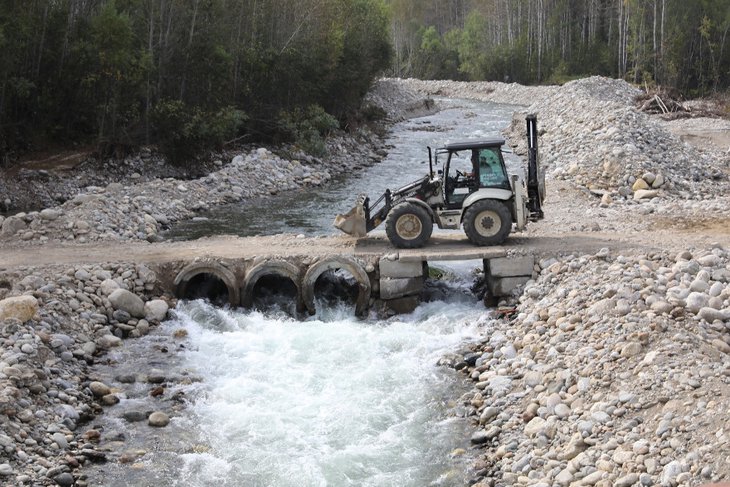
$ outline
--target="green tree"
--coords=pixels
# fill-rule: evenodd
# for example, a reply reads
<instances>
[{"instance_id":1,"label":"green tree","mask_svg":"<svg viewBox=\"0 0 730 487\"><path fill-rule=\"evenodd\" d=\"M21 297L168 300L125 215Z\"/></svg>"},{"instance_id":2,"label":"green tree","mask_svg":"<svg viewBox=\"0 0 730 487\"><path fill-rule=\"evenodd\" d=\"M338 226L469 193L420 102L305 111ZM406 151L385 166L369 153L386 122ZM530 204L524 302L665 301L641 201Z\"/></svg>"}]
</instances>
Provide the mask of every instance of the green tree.
<instances>
[{"instance_id":1,"label":"green tree","mask_svg":"<svg viewBox=\"0 0 730 487\"><path fill-rule=\"evenodd\" d=\"M129 132L130 128L138 119L141 112L141 89L146 66L143 60L142 52L136 49L129 13L118 11L115 0L110 0L90 22L90 43L86 46L93 50L93 67L83 80L98 101L97 120L98 142L105 152L120 142L131 144L134 139Z\"/></svg>"}]
</instances>

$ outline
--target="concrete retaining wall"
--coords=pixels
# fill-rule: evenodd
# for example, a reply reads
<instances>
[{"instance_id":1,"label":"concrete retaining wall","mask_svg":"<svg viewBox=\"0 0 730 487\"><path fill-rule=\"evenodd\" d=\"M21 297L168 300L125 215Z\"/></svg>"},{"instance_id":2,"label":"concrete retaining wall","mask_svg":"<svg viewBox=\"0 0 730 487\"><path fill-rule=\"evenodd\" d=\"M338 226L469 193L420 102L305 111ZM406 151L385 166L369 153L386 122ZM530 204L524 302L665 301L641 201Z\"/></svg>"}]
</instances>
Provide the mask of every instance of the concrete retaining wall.
<instances>
[{"instance_id":1,"label":"concrete retaining wall","mask_svg":"<svg viewBox=\"0 0 730 487\"><path fill-rule=\"evenodd\" d=\"M525 256L505 257L484 260L484 267L485 277L489 293L487 298L498 298L512 295L514 291L522 286L532 279L535 265L534 256L530 255Z\"/></svg>"}]
</instances>

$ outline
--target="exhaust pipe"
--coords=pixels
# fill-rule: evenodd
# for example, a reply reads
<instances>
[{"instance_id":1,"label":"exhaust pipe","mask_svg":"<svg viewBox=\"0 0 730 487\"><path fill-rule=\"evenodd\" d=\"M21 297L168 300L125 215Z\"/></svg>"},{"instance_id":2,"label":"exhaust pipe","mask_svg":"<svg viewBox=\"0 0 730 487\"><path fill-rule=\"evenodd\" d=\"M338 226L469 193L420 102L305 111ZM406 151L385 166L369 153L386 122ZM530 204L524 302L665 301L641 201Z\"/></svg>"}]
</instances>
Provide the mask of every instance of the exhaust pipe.
<instances>
[{"instance_id":1,"label":"exhaust pipe","mask_svg":"<svg viewBox=\"0 0 730 487\"><path fill-rule=\"evenodd\" d=\"M544 173L540 170L538 158L538 143L537 116L534 114L529 114L526 118L528 146L528 172L527 187L528 199L527 206L532 220L538 220L544 217L542 206L545 196L545 190Z\"/></svg>"}]
</instances>

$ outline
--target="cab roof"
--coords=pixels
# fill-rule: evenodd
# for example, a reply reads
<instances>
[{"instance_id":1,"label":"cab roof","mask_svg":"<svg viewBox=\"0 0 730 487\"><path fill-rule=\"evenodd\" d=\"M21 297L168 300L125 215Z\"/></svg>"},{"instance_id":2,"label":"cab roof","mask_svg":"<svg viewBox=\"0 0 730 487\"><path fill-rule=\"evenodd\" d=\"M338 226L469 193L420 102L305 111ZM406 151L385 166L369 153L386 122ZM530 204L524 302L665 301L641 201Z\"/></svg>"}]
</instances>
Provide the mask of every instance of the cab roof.
<instances>
[{"instance_id":1,"label":"cab roof","mask_svg":"<svg viewBox=\"0 0 730 487\"><path fill-rule=\"evenodd\" d=\"M501 137L490 137L488 138L455 142L444 145L443 149L451 151L457 151L471 149L478 149L488 147L499 147L505 144L505 139Z\"/></svg>"}]
</instances>

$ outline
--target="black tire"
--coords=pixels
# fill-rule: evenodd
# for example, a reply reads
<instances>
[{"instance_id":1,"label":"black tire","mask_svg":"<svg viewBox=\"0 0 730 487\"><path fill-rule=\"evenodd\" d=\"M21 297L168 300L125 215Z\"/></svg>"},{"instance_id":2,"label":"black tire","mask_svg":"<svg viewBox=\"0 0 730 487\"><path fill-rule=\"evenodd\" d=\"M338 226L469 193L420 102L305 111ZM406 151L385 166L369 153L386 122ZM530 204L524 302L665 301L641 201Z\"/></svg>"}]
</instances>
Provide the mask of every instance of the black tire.
<instances>
[{"instance_id":1,"label":"black tire","mask_svg":"<svg viewBox=\"0 0 730 487\"><path fill-rule=\"evenodd\" d=\"M429 214L426 209L414 203L405 202L397 205L389 212L386 221L386 233L392 244L398 248L418 248L423 246L431 236L433 228L433 222Z\"/></svg>"},{"instance_id":2,"label":"black tire","mask_svg":"<svg viewBox=\"0 0 730 487\"><path fill-rule=\"evenodd\" d=\"M476 245L483 246L496 245L500 244L506 239L510 232L512 227L512 219L509 209L499 200L479 200L473 204L466 210L463 221L464 230L469 240Z\"/></svg>"}]
</instances>

